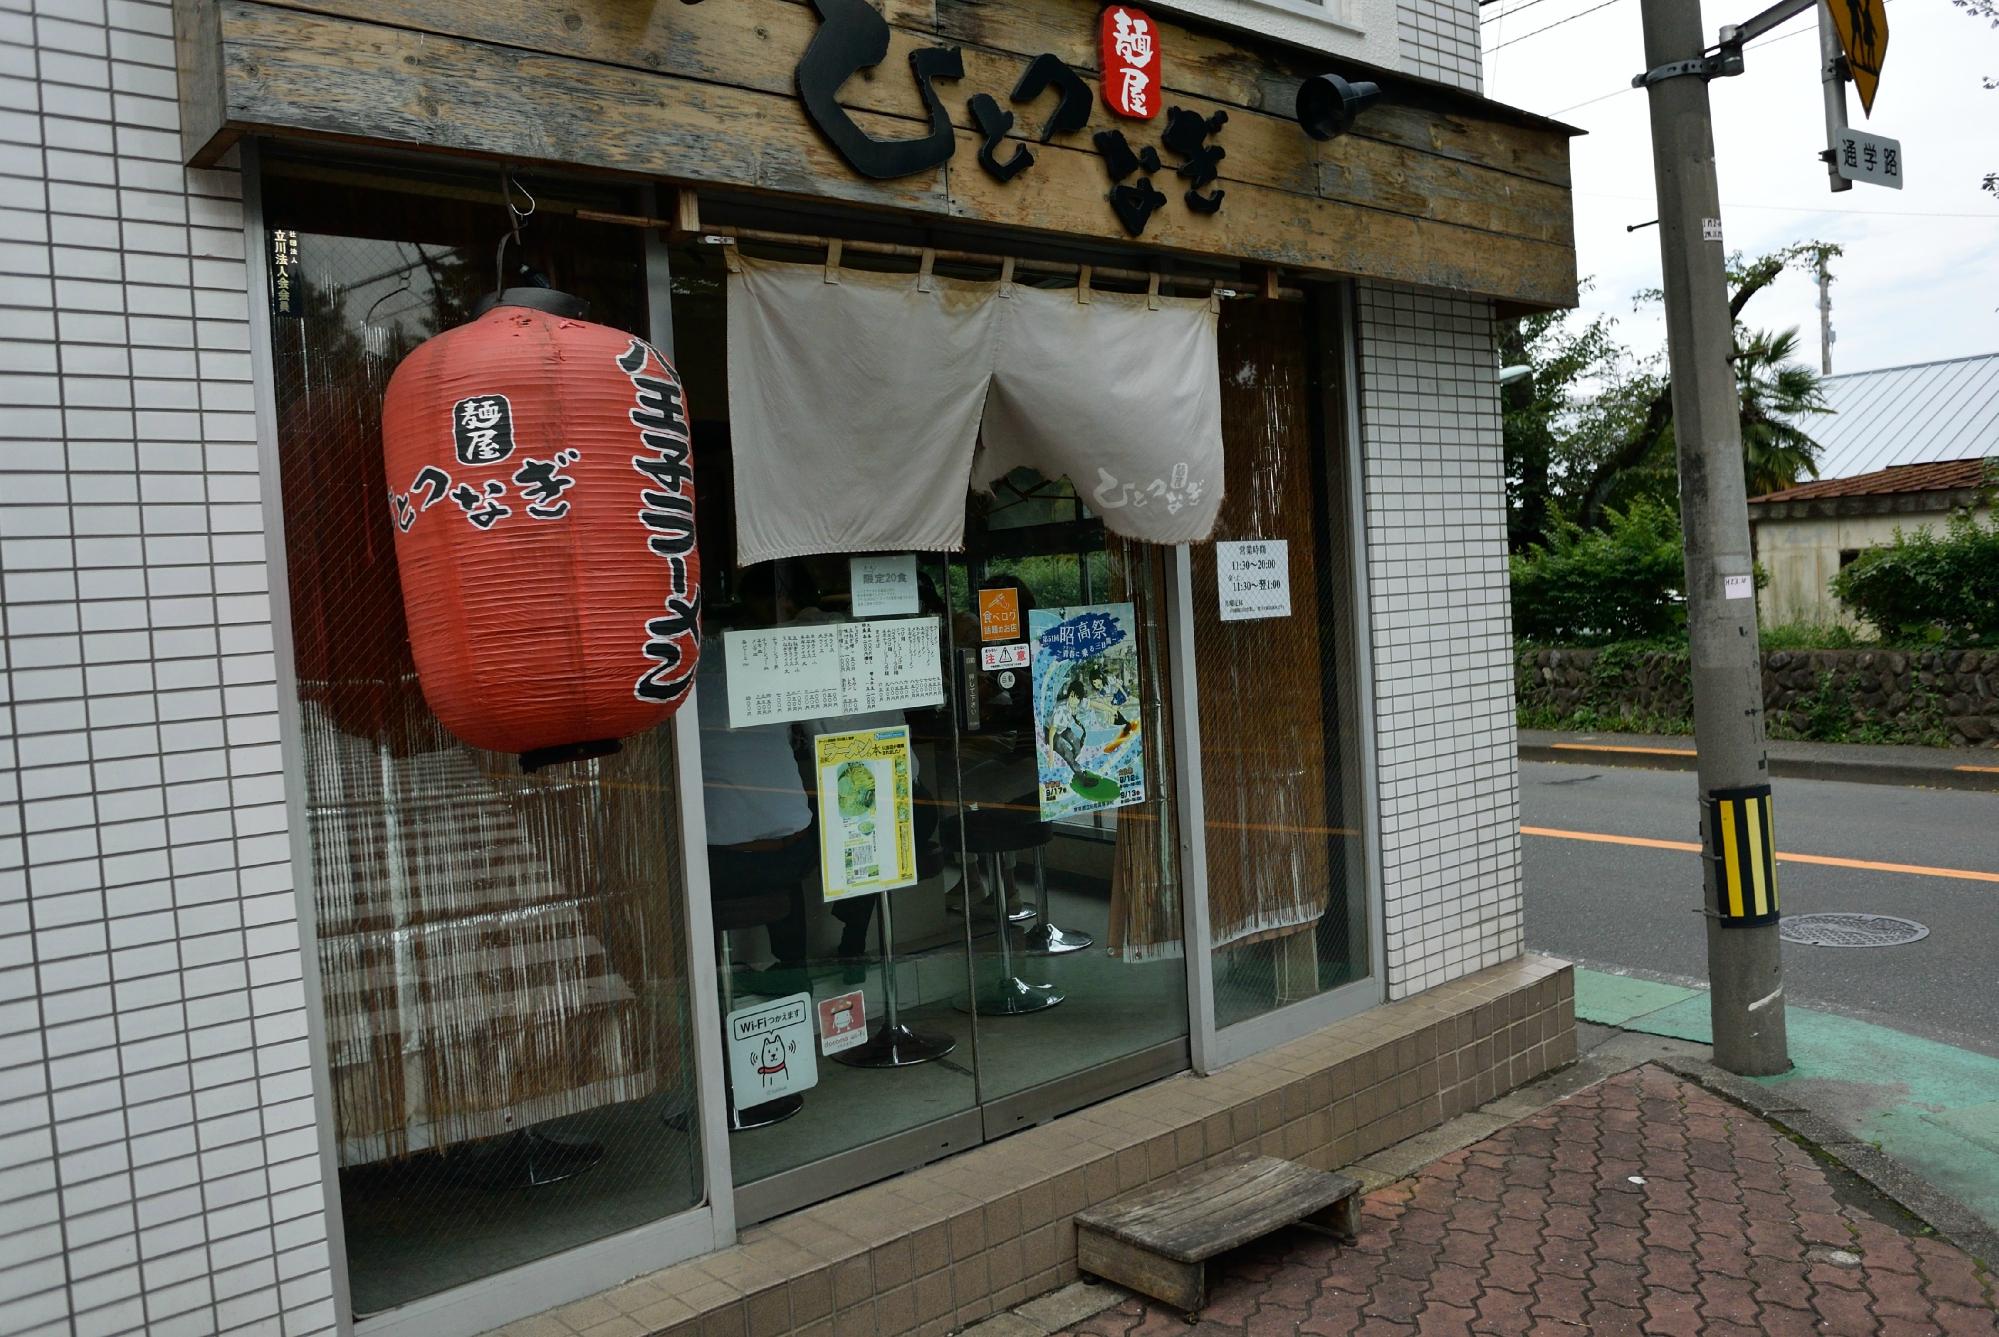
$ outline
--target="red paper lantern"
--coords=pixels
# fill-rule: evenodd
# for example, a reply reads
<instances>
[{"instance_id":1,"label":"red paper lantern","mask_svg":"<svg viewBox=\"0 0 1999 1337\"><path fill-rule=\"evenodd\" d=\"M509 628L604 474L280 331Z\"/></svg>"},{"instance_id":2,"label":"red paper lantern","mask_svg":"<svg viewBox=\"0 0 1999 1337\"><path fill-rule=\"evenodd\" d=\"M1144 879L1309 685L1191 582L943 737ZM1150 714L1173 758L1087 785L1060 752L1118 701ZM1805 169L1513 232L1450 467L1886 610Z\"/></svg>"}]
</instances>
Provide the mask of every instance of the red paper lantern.
<instances>
[{"instance_id":1,"label":"red paper lantern","mask_svg":"<svg viewBox=\"0 0 1999 1337\"><path fill-rule=\"evenodd\" d=\"M651 728L673 714L691 686L699 651L699 561L695 538L693 460L682 386L671 364L644 340L582 319L583 303L547 289L509 289L482 315L419 346L395 371L384 400L383 440L397 558L413 655L426 702L448 730L473 747L520 754L526 768L614 751L620 738Z\"/></svg>"},{"instance_id":2,"label":"red paper lantern","mask_svg":"<svg viewBox=\"0 0 1999 1337\"><path fill-rule=\"evenodd\" d=\"M1113 114L1130 119L1153 119L1159 112L1161 89L1160 81L1161 57L1158 25L1143 11L1133 6L1113 4L1104 10L1100 19L1100 65L1104 100Z\"/></svg>"}]
</instances>

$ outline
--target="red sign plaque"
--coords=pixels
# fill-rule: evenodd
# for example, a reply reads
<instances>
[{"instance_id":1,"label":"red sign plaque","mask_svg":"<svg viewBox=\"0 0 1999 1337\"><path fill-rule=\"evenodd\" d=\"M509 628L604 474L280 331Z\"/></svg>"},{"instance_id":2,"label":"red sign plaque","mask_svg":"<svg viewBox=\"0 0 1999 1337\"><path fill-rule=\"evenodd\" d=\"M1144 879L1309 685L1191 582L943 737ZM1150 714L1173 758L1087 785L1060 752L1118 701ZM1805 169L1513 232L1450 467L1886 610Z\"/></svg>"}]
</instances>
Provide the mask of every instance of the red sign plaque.
<instances>
[{"instance_id":1,"label":"red sign plaque","mask_svg":"<svg viewBox=\"0 0 1999 1337\"><path fill-rule=\"evenodd\" d=\"M1104 100L1114 114L1131 119L1151 119L1159 113L1161 56L1158 25L1143 11L1132 6L1112 4L1103 11L1100 26L1100 52Z\"/></svg>"}]
</instances>

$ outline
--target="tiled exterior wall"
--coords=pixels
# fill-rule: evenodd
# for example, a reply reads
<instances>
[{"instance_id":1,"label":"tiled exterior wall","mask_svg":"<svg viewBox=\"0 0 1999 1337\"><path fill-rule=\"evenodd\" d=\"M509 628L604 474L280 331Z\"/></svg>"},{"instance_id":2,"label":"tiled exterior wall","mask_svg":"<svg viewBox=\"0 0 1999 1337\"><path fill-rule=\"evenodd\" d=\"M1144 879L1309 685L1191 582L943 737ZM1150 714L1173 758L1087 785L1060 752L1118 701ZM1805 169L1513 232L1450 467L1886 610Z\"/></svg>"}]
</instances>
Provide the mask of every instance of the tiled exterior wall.
<instances>
[{"instance_id":1,"label":"tiled exterior wall","mask_svg":"<svg viewBox=\"0 0 1999 1337\"><path fill-rule=\"evenodd\" d=\"M1491 308L1488 303L1379 285L1359 287L1362 437L1389 995L1399 998L1518 955L1523 947L1518 785L1503 460Z\"/></svg>"},{"instance_id":2,"label":"tiled exterior wall","mask_svg":"<svg viewBox=\"0 0 1999 1337\"><path fill-rule=\"evenodd\" d=\"M1397 24L1403 72L1476 92L1482 88L1479 0L1397 0Z\"/></svg>"},{"instance_id":3,"label":"tiled exterior wall","mask_svg":"<svg viewBox=\"0 0 1999 1337\"><path fill-rule=\"evenodd\" d=\"M334 1315L279 746L272 633L253 413L239 177L180 167L170 5L145 0L0 0L0 651L0 1334L305 1334L332 1330Z\"/></svg>"}]
</instances>

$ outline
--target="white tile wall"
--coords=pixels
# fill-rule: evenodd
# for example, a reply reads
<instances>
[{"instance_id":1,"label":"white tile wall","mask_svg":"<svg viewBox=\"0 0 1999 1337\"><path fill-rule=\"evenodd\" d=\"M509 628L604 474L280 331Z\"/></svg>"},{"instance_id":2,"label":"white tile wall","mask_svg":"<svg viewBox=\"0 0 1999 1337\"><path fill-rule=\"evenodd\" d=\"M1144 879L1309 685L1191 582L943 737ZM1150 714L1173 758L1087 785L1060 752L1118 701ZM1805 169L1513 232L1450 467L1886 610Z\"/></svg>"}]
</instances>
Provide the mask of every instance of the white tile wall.
<instances>
[{"instance_id":1,"label":"white tile wall","mask_svg":"<svg viewBox=\"0 0 1999 1337\"><path fill-rule=\"evenodd\" d=\"M1476 92L1482 91L1479 0L1397 0L1397 22L1403 72Z\"/></svg>"},{"instance_id":2,"label":"white tile wall","mask_svg":"<svg viewBox=\"0 0 1999 1337\"><path fill-rule=\"evenodd\" d=\"M1519 809L1503 459L1491 306L1486 302L1364 283L1359 289L1362 435L1389 992L1399 998L1513 957L1522 951Z\"/></svg>"},{"instance_id":3,"label":"white tile wall","mask_svg":"<svg viewBox=\"0 0 1999 1337\"><path fill-rule=\"evenodd\" d=\"M308 1074L301 970L278 743L272 640L252 401L239 178L180 167L170 5L154 0L0 0L0 635L0 1334L309 1334L333 1329L325 1208Z\"/></svg>"}]
</instances>

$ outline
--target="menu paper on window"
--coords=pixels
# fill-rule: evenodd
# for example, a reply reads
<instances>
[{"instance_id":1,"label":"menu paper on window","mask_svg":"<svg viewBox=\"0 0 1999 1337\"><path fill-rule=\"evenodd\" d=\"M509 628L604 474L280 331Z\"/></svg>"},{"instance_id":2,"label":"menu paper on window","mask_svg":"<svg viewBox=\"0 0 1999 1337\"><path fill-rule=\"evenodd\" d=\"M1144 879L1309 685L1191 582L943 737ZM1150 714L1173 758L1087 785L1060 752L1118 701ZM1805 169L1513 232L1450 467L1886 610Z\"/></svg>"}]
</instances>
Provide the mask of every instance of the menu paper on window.
<instances>
[{"instance_id":1,"label":"menu paper on window","mask_svg":"<svg viewBox=\"0 0 1999 1337\"><path fill-rule=\"evenodd\" d=\"M767 629L728 631L723 638L731 728L741 728L777 722L940 705L945 699L938 618L926 617L865 622L815 623Z\"/></svg>"},{"instance_id":2,"label":"menu paper on window","mask_svg":"<svg viewBox=\"0 0 1999 1337\"><path fill-rule=\"evenodd\" d=\"M917 882L913 817L912 770L908 726L896 726L820 735L815 741L823 898L828 902L913 885Z\"/></svg>"},{"instance_id":3,"label":"menu paper on window","mask_svg":"<svg viewBox=\"0 0 1999 1337\"><path fill-rule=\"evenodd\" d=\"M863 555L850 557L851 612L856 618L918 614L920 609L916 556L912 553L884 555Z\"/></svg>"},{"instance_id":4,"label":"menu paper on window","mask_svg":"<svg viewBox=\"0 0 1999 1337\"><path fill-rule=\"evenodd\" d=\"M1288 540L1216 541L1215 545L1220 620L1232 621L1291 616L1289 580Z\"/></svg>"}]
</instances>

